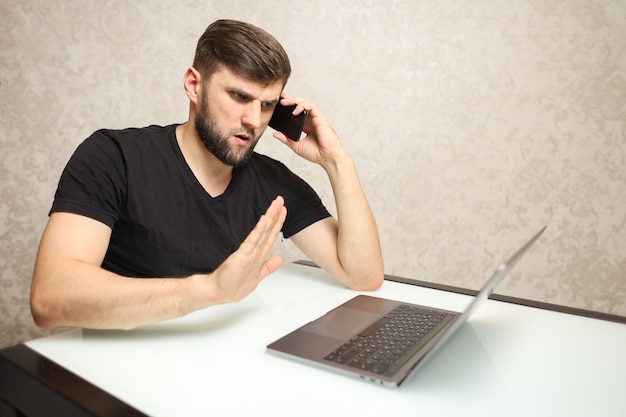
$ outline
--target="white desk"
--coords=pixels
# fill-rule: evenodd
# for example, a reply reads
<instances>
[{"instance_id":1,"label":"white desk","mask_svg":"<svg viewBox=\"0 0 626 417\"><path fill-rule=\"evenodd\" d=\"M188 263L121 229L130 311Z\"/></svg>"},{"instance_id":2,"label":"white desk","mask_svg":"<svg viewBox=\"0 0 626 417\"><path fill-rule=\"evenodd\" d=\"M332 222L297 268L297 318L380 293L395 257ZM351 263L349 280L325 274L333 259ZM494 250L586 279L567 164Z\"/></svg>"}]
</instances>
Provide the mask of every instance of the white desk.
<instances>
[{"instance_id":1,"label":"white desk","mask_svg":"<svg viewBox=\"0 0 626 417\"><path fill-rule=\"evenodd\" d=\"M625 416L626 410L626 325L490 300L486 302L457 335L414 378L398 389L391 389L272 355L264 349L267 344L338 305L357 294L342 287L317 268L299 265L287 265L263 282L253 294L240 303L215 307L175 320L128 331L95 331L78 329L25 343L32 349L149 416L379 416L502 416ZM460 311L470 301L468 296L388 281L374 295Z\"/></svg>"}]
</instances>

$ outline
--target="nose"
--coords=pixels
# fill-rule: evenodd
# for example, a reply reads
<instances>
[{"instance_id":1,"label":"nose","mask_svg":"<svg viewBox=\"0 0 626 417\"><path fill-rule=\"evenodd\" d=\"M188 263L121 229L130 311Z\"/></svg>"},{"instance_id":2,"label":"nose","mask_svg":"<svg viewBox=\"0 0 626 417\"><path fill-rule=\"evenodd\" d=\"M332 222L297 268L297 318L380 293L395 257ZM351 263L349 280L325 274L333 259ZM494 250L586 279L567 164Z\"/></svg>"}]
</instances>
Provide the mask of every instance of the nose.
<instances>
[{"instance_id":1,"label":"nose","mask_svg":"<svg viewBox=\"0 0 626 417\"><path fill-rule=\"evenodd\" d=\"M244 112L242 116L242 124L247 127L255 129L261 127L261 103L255 100L249 103L245 108Z\"/></svg>"}]
</instances>

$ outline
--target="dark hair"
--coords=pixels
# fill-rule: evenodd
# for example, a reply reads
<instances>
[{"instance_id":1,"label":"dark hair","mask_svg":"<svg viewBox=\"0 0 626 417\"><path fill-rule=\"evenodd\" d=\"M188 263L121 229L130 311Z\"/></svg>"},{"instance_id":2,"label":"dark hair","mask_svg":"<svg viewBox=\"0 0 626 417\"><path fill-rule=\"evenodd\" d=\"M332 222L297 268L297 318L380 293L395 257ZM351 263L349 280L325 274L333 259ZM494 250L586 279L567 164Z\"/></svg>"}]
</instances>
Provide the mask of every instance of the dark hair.
<instances>
[{"instance_id":1,"label":"dark hair","mask_svg":"<svg viewBox=\"0 0 626 417\"><path fill-rule=\"evenodd\" d=\"M291 72L291 68L288 55L278 41L271 35L265 31L253 25L243 22L232 20L219 20L209 25L198 41L193 65L207 81L218 68L220 64L228 67L240 75L254 81L269 83L281 80L286 84Z\"/></svg>"}]
</instances>

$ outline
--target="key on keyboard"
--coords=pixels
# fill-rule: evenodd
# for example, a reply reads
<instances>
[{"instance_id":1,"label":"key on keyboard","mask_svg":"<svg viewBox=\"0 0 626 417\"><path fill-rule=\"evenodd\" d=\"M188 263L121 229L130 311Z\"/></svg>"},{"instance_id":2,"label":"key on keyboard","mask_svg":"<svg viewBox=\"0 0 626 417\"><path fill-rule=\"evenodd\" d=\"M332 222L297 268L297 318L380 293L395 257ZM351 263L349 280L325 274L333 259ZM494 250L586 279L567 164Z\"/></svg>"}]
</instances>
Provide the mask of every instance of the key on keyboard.
<instances>
[{"instance_id":1,"label":"key on keyboard","mask_svg":"<svg viewBox=\"0 0 626 417\"><path fill-rule=\"evenodd\" d=\"M336 349L323 359L366 370L383 375L391 375L410 359L413 354L424 346L437 331L448 323L456 315L405 305L400 305L356 336Z\"/></svg>"}]
</instances>

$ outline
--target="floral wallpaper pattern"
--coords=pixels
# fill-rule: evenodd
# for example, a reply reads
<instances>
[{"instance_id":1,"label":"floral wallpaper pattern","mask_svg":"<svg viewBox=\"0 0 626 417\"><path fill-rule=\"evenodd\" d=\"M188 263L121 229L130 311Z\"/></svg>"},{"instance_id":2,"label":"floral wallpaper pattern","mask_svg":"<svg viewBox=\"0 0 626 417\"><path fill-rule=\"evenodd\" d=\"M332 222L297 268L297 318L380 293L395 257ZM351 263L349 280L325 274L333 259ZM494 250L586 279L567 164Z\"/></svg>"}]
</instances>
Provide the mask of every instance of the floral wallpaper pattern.
<instances>
[{"instance_id":1,"label":"floral wallpaper pattern","mask_svg":"<svg viewBox=\"0 0 626 417\"><path fill-rule=\"evenodd\" d=\"M226 17L249 21L275 34L291 55L294 71L286 91L315 100L333 124L356 163L379 225L387 274L477 289L497 265L546 223L547 232L497 292L626 316L626 11L623 0L364 0L336 0L323 2L154 0L149 2L46 0L0 0L0 347L48 333L34 328L27 303L34 257L60 173L75 147L95 129L183 122L189 106L182 90L182 75L191 62L197 38L212 20ZM332 192L322 171L291 154L267 134L258 150L280 159L314 185L332 210ZM301 257L288 241L276 243L276 249L288 261Z\"/></svg>"}]
</instances>

